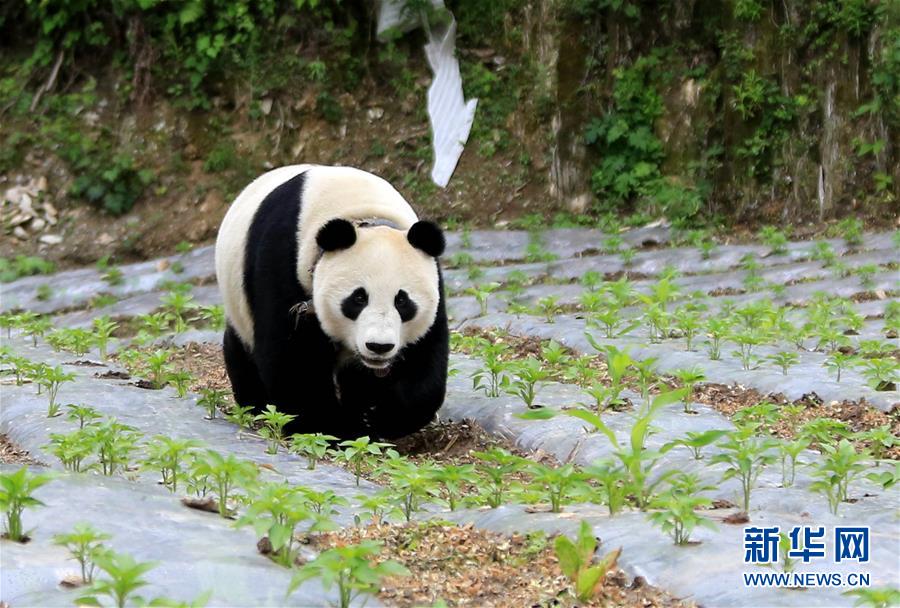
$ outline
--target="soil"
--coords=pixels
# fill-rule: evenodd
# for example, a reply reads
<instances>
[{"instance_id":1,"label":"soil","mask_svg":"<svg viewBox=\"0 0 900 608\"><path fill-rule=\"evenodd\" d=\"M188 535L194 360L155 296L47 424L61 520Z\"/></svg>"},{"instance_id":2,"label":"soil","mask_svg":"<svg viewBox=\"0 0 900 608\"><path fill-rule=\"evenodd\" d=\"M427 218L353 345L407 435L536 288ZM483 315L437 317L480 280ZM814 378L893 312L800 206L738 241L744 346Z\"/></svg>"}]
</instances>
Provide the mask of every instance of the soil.
<instances>
[{"instance_id":1,"label":"soil","mask_svg":"<svg viewBox=\"0 0 900 608\"><path fill-rule=\"evenodd\" d=\"M0 434L0 463L4 464L21 465L32 465L47 466L32 457L28 451L21 448L12 442L6 434Z\"/></svg>"},{"instance_id":2,"label":"soil","mask_svg":"<svg viewBox=\"0 0 900 608\"><path fill-rule=\"evenodd\" d=\"M608 574L595 599L588 603L579 603L570 593L571 584L562 573L552 548L551 540L542 535L505 535L474 528L471 524L460 526L438 522L420 524L375 524L316 536L311 539L317 550L358 543L364 540L375 540L383 543L381 558L397 560L410 570L411 575L390 577L383 580L379 598L389 605L405 607L432 605L440 598L449 606L508 607L546 606L661 607L692 606L648 585L639 577L630 584L623 571L615 568ZM614 550L601 546L600 555Z\"/></svg>"}]
</instances>

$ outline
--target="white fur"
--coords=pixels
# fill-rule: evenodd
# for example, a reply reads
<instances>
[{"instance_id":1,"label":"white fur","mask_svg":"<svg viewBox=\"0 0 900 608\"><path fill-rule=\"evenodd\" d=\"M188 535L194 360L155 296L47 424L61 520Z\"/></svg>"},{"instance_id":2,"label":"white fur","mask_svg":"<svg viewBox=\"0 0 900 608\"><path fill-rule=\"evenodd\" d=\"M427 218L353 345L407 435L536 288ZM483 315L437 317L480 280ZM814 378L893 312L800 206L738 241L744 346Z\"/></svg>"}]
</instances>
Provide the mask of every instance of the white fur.
<instances>
[{"instance_id":1,"label":"white fur","mask_svg":"<svg viewBox=\"0 0 900 608\"><path fill-rule=\"evenodd\" d=\"M436 260L410 245L405 232L382 226L357 229L357 242L349 249L326 253L319 262L314 273L313 296L316 313L324 332L341 343L348 350L369 360L389 360L404 346L422 338L434 322L439 301L438 274ZM364 287L370 300L356 321L345 318L341 310L341 301L359 287ZM393 299L402 288L417 307L416 315L408 322L402 323ZM394 348L386 354L376 354L367 349L366 342L393 344Z\"/></svg>"},{"instance_id":2,"label":"white fur","mask_svg":"<svg viewBox=\"0 0 900 608\"><path fill-rule=\"evenodd\" d=\"M232 204L222 223L216 243L216 272L223 298L226 317L245 345L252 350L254 343L253 320L243 283L247 235L258 207L271 191L302 172L306 172L297 238L298 246L297 279L307 292L312 291L317 314L324 331L351 351L371 355L365 350L365 342L393 343L399 348L422 337L434 321L439 297L436 261L410 245L406 239L406 230L418 220L416 214L399 193L386 181L362 170L346 167L329 167L306 164L282 167L266 173L246 187ZM328 253L319 261L314 279L311 269L319 254L315 238L320 228L333 218L356 220L379 218L394 222L400 230L381 226L357 229L358 242L348 250ZM360 285L369 293L369 305L355 322L344 317L340 310L341 301ZM415 318L402 324L392 301L399 289L405 289L418 308Z\"/></svg>"}]
</instances>

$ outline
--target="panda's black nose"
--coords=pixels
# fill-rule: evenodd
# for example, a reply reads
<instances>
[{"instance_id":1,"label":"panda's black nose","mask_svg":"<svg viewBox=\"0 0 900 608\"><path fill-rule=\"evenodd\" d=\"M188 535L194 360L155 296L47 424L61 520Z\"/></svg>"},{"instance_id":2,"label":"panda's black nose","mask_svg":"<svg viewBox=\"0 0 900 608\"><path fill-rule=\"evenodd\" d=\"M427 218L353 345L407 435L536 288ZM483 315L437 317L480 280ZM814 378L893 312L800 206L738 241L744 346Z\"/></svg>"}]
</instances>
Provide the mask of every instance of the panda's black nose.
<instances>
[{"instance_id":1,"label":"panda's black nose","mask_svg":"<svg viewBox=\"0 0 900 608\"><path fill-rule=\"evenodd\" d=\"M394 348L394 344L390 344L370 342L366 342L366 347L371 351L378 354L384 354L390 351Z\"/></svg>"}]
</instances>

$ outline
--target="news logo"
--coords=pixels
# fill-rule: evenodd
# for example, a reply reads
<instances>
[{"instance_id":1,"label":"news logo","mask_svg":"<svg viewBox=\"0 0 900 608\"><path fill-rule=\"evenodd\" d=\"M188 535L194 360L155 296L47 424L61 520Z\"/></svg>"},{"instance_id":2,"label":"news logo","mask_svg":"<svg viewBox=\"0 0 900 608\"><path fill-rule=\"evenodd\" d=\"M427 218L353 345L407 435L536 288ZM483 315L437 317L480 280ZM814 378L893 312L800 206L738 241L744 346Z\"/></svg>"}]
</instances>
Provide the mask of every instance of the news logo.
<instances>
[{"instance_id":1,"label":"news logo","mask_svg":"<svg viewBox=\"0 0 900 608\"><path fill-rule=\"evenodd\" d=\"M829 555L826 539L829 533L825 526L796 526L783 532L779 526L752 526L744 528L744 563L780 567L781 572L743 572L745 587L869 587L869 574L864 572L831 572L827 571L793 572L797 564L834 564L850 562L861 564L869 563L870 545L869 527L865 526L835 526L832 531L833 552Z\"/></svg>"}]
</instances>

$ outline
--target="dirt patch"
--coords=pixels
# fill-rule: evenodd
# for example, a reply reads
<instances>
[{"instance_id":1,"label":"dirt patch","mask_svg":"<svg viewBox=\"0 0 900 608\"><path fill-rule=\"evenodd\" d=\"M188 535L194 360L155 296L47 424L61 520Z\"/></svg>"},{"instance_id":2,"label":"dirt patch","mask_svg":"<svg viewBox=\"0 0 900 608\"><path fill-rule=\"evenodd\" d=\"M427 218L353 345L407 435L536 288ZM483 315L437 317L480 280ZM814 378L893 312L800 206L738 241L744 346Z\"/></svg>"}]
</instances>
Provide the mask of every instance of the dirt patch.
<instances>
[{"instance_id":1,"label":"dirt patch","mask_svg":"<svg viewBox=\"0 0 900 608\"><path fill-rule=\"evenodd\" d=\"M230 393L231 387L225 368L223 351L220 345L214 344L189 342L184 347L177 350L170 358L170 363L179 369L187 371L193 376L194 380L191 385L191 389L195 391L206 388L226 390Z\"/></svg>"},{"instance_id":2,"label":"dirt patch","mask_svg":"<svg viewBox=\"0 0 900 608\"><path fill-rule=\"evenodd\" d=\"M623 571L617 569L608 575L595 600L589 603L577 603L570 590L571 585L561 571L549 538L542 535L505 535L474 528L471 524L463 526L435 523L394 525L378 524L320 535L312 539L318 550L374 539L383 543L381 558L398 560L410 570L411 576L389 577L383 581L379 598L391 605L406 607L432 605L440 598L449 606L505 607L510 606L577 606L634 607L694 606L673 598L659 589L643 584L630 585ZM604 554L613 548L601 547L599 553Z\"/></svg>"},{"instance_id":3,"label":"dirt patch","mask_svg":"<svg viewBox=\"0 0 900 608\"><path fill-rule=\"evenodd\" d=\"M6 434L0 434L0 463L4 464L25 465L32 465L47 466L32 457L28 451L13 443Z\"/></svg>"},{"instance_id":4,"label":"dirt patch","mask_svg":"<svg viewBox=\"0 0 900 608\"><path fill-rule=\"evenodd\" d=\"M728 287L720 287L707 292L707 295L711 297L735 296L745 294L746 290L740 288Z\"/></svg>"},{"instance_id":5,"label":"dirt patch","mask_svg":"<svg viewBox=\"0 0 900 608\"><path fill-rule=\"evenodd\" d=\"M773 393L765 395L755 389L737 385L728 385L713 383L706 383L695 386L693 400L708 405L717 411L730 418L739 411L766 401L780 406L791 405L802 406L795 418L791 420L780 420L769 428L770 432L781 438L792 439L801 425L810 420L818 418L829 418L845 422L853 432L865 431L888 424L895 436L900 436L900 416L885 413L868 404L865 399L825 403L814 393L809 393L794 401L789 401L782 393ZM892 459L900 459L900 447L895 447L885 451L884 457ZM866 442L856 441L857 448L868 447Z\"/></svg>"}]
</instances>

